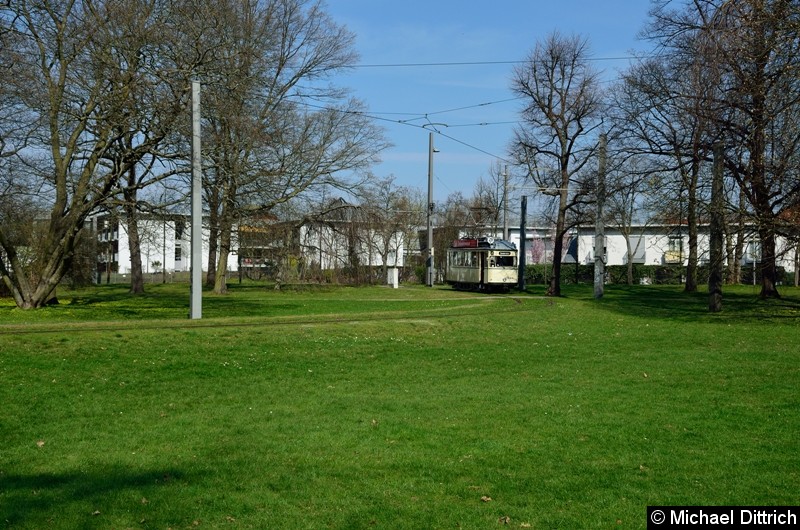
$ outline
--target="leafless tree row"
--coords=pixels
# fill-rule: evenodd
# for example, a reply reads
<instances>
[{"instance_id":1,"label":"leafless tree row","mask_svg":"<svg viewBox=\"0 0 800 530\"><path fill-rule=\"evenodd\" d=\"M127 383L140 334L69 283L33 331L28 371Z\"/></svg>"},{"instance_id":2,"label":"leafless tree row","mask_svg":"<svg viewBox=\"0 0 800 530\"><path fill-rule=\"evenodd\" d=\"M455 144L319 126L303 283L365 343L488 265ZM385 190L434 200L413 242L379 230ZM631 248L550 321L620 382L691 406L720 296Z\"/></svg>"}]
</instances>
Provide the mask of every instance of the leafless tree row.
<instances>
[{"instance_id":1,"label":"leafless tree row","mask_svg":"<svg viewBox=\"0 0 800 530\"><path fill-rule=\"evenodd\" d=\"M361 116L362 104L329 82L333 73L355 63L351 34L333 22L315 0L198 1L194 0L9 0L0 7L0 69L4 78L0 90L0 273L20 308L38 308L53 298L57 284L70 270L85 219L100 209L123 209L133 257L133 293L142 291L137 213L153 207L151 184L175 182L187 171L190 119L187 107L192 78L199 78L204 85L205 175L203 186L213 246L208 275L218 292L222 293L232 228L243 216L264 213L318 184L342 185L338 174L365 168L386 144L379 129Z\"/></svg>"},{"instance_id":2,"label":"leafless tree row","mask_svg":"<svg viewBox=\"0 0 800 530\"><path fill-rule=\"evenodd\" d=\"M558 200L555 209L556 243L574 222L585 222L582 205L592 200L597 164L595 153L600 131L609 135L610 215L624 232L633 226L637 212L652 212L661 223L685 225L689 240L686 291L697 290L698 225L706 218L713 147L721 144L726 169L728 202L727 244L730 281L738 275L736 256L741 257L745 223L756 227L762 251L760 266L761 297L777 297L776 235L797 239L800 193L800 4L790 0L654 0L643 36L654 44L655 53L635 63L610 90L602 90L585 39L554 34L539 43L526 63L516 70L512 88L527 101L512 151L531 181ZM549 293L558 295L560 250L557 245Z\"/></svg>"},{"instance_id":3,"label":"leafless tree row","mask_svg":"<svg viewBox=\"0 0 800 530\"><path fill-rule=\"evenodd\" d=\"M332 74L355 63L353 35L330 19L317 0L7 0L0 8L0 242L0 275L20 308L40 307L53 298L56 285L75 267L85 219L101 209L120 213L129 235L134 294L143 290L138 216L183 204L190 136L189 93L191 78L203 81L204 191L210 247L208 283L223 293L234 227L266 216L300 196L311 197L320 189L354 188L341 175L363 174L366 185L356 194L363 202L358 223L370 223L372 232L409 226L399 211L413 212L419 222L419 204L403 204L404 191L367 177L369 165L387 144L380 130L363 115L364 105L332 82ZM657 52L636 62L612 88L602 85L586 39L554 33L538 43L525 62L513 71L512 89L526 101L510 152L519 165L511 169L551 200L555 231L550 295L559 295L564 236L578 223L590 222L596 187L599 134L609 137L606 216L627 235L629 259L636 252L634 227L653 222L686 226L689 241L686 290L697 289L698 227L706 217L713 146L722 145L728 198L726 237L730 280L736 279L747 226L755 226L761 246L761 296L777 297L776 236L797 238L800 195L800 4L791 0L654 0L644 34ZM468 199L453 194L440 210L440 225L499 227L504 192L497 166Z\"/></svg>"}]
</instances>

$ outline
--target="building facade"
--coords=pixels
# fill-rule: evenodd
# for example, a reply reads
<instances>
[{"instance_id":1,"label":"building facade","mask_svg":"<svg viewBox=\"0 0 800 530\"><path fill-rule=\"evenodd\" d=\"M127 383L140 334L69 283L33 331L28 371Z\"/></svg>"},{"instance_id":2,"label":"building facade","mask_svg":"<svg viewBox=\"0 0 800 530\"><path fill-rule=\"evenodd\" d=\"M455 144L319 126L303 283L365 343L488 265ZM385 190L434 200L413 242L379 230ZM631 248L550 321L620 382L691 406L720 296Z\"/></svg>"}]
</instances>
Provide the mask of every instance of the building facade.
<instances>
[{"instance_id":1,"label":"building facade","mask_svg":"<svg viewBox=\"0 0 800 530\"><path fill-rule=\"evenodd\" d=\"M138 221L142 269L144 274L156 274L189 272L191 268L191 217L180 215L168 215L166 216L142 216ZM112 274L126 276L131 273L131 255L129 245L130 241L126 223L117 216L106 214L98 214L87 219L88 227L96 235L97 245L96 276L98 284L106 281ZM202 270L206 272L209 255L208 231L204 229L202 236ZM231 271L237 271L237 257L233 253L228 259L228 265Z\"/></svg>"},{"instance_id":2,"label":"building facade","mask_svg":"<svg viewBox=\"0 0 800 530\"><path fill-rule=\"evenodd\" d=\"M309 268L320 270L332 270L356 267L373 268L403 267L404 261L404 238L400 232L382 229L356 219L307 219L291 222L280 222L274 217L264 216L235 226L227 262L229 273L241 273L255 279L273 276L278 271L299 275ZM169 274L191 271L191 218L183 215L143 216L138 221L142 267L143 274ZM101 283L131 274L131 256L126 222L118 217L107 214L99 214L89 218L87 226L96 236L96 282ZM204 227L202 237L202 271L207 271L209 252L209 232Z\"/></svg>"},{"instance_id":3,"label":"building facade","mask_svg":"<svg viewBox=\"0 0 800 530\"><path fill-rule=\"evenodd\" d=\"M619 228L605 227L605 265L626 265L630 262L643 265L688 265L689 239L686 226L668 225L633 226L627 239ZM585 265L594 264L595 227L574 228L565 237L562 263L576 263ZM526 228L526 264L552 263L554 241L554 228ZM798 251L798 242L779 236L776 242L777 266L789 271L797 271ZM751 266L761 259L761 243L755 230L746 231L740 265ZM698 229L698 265L707 265L709 260L709 226L701 225ZM509 240L520 248L519 227L509 230Z\"/></svg>"}]
</instances>

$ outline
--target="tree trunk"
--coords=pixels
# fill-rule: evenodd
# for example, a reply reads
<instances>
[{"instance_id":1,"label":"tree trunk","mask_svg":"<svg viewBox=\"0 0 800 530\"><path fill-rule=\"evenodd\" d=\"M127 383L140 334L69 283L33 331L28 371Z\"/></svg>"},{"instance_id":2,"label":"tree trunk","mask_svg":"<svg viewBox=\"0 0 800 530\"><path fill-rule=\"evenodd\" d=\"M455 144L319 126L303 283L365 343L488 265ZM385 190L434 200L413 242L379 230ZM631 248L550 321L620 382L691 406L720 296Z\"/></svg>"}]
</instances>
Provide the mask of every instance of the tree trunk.
<instances>
[{"instance_id":1,"label":"tree trunk","mask_svg":"<svg viewBox=\"0 0 800 530\"><path fill-rule=\"evenodd\" d=\"M219 212L220 205L219 204L218 194L216 190L208 200L209 216L209 238L208 245L209 251L207 265L206 286L213 288L216 286L217 264L217 255L219 236L219 221L220 217Z\"/></svg>"},{"instance_id":2,"label":"tree trunk","mask_svg":"<svg viewBox=\"0 0 800 530\"><path fill-rule=\"evenodd\" d=\"M217 270L218 254L218 230L215 228L209 228L209 238L208 245L209 251L207 265L208 270L206 276L206 286L213 287L216 285Z\"/></svg>"},{"instance_id":3,"label":"tree trunk","mask_svg":"<svg viewBox=\"0 0 800 530\"><path fill-rule=\"evenodd\" d=\"M734 265L735 263L735 249L733 236L730 225L726 220L724 227L726 268L725 269L725 283L729 285L733 284L735 269Z\"/></svg>"},{"instance_id":4,"label":"tree trunk","mask_svg":"<svg viewBox=\"0 0 800 530\"><path fill-rule=\"evenodd\" d=\"M127 226L129 242L129 249L131 257L131 281L130 294L145 294L141 254L141 246L138 228L138 224L135 218L127 218Z\"/></svg>"},{"instance_id":5,"label":"tree trunk","mask_svg":"<svg viewBox=\"0 0 800 530\"><path fill-rule=\"evenodd\" d=\"M130 294L145 294L141 255L141 241L138 226L138 214L136 206L137 193L135 188L127 188L124 194L125 199L124 210L126 218L126 226L128 237L128 245L131 258L131 281Z\"/></svg>"},{"instance_id":6,"label":"tree trunk","mask_svg":"<svg viewBox=\"0 0 800 530\"><path fill-rule=\"evenodd\" d=\"M751 180L750 184L752 198L751 202L758 222L758 232L761 244L761 260L759 264L759 270L761 274L761 291L759 296L763 299L770 298L780 298L777 288L776 245L775 220L772 213L770 192L766 183L766 174L764 163L763 150L757 152L755 150L751 151L758 156L753 155ZM757 138L756 145L761 146L765 145L763 139L764 134L763 129L755 129L761 134L756 134Z\"/></svg>"},{"instance_id":7,"label":"tree trunk","mask_svg":"<svg viewBox=\"0 0 800 530\"><path fill-rule=\"evenodd\" d=\"M0 245L5 250L8 268L3 264L0 269L3 275L3 280L11 292L17 306L21 309L35 309L53 303L57 286L66 272L66 265L73 254L76 240L82 225L82 218L78 221L74 221L70 213L60 216L54 211L42 248L41 265L34 271L20 259L15 245L6 239L5 234L0 230Z\"/></svg>"},{"instance_id":8,"label":"tree trunk","mask_svg":"<svg viewBox=\"0 0 800 530\"><path fill-rule=\"evenodd\" d=\"M630 243L628 243L628 251L627 274L627 285L633 285L634 281L633 272L633 253L630 248Z\"/></svg>"},{"instance_id":9,"label":"tree trunk","mask_svg":"<svg viewBox=\"0 0 800 530\"><path fill-rule=\"evenodd\" d=\"M772 204L772 193L768 181L766 165L768 117L766 102L766 88L767 83L765 71L766 56L762 50L757 50L756 70L753 76L751 98L752 131L749 137L750 171L749 178L752 198L751 202L759 223L759 234L762 250L760 268L762 285L760 295L761 299L772 298L780 298L777 287L776 251L775 232Z\"/></svg>"},{"instance_id":10,"label":"tree trunk","mask_svg":"<svg viewBox=\"0 0 800 530\"><path fill-rule=\"evenodd\" d=\"M712 178L712 183L710 215L709 251L710 261L710 271L708 283L709 297L709 312L720 312L722 307L723 259L724 218L723 175L724 157L722 145L718 144L714 146L714 164Z\"/></svg>"},{"instance_id":11,"label":"tree trunk","mask_svg":"<svg viewBox=\"0 0 800 530\"><path fill-rule=\"evenodd\" d=\"M761 274L761 291L759 296L763 299L772 298L781 298L777 288L776 245L774 228L771 223L765 223L759 230L759 236L761 240L761 247L762 253L759 267Z\"/></svg>"},{"instance_id":12,"label":"tree trunk","mask_svg":"<svg viewBox=\"0 0 800 530\"><path fill-rule=\"evenodd\" d=\"M560 201L556 227L553 256L553 266L552 273L546 295L555 297L561 296L560 284L561 270L561 265L563 250L563 237L566 230L567 188L569 181L568 177L562 179L562 189L560 192Z\"/></svg>"},{"instance_id":13,"label":"tree trunk","mask_svg":"<svg viewBox=\"0 0 800 530\"><path fill-rule=\"evenodd\" d=\"M222 245L220 245L217 273L215 276L215 281L213 291L216 294L227 294L227 284L226 280L227 270L227 262L229 251ZM224 235L221 235L222 239L226 239Z\"/></svg>"},{"instance_id":14,"label":"tree trunk","mask_svg":"<svg viewBox=\"0 0 800 530\"><path fill-rule=\"evenodd\" d=\"M208 222L208 272L206 275L206 285L209 287L215 287L217 283L217 251L219 243L219 217L215 212L217 211L212 207Z\"/></svg>"},{"instance_id":15,"label":"tree trunk","mask_svg":"<svg viewBox=\"0 0 800 530\"><path fill-rule=\"evenodd\" d=\"M746 199L744 192L740 187L739 204L740 204L738 214L736 238L735 250L734 273L734 283L738 284L742 282L742 259L744 255L745 241L745 223L744 210L742 205Z\"/></svg>"},{"instance_id":16,"label":"tree trunk","mask_svg":"<svg viewBox=\"0 0 800 530\"><path fill-rule=\"evenodd\" d=\"M228 219L223 219L219 225L219 236L218 259L216 269L216 273L213 291L216 294L227 294L227 289L226 277L227 275L227 262L231 247L232 231L232 224Z\"/></svg>"},{"instance_id":17,"label":"tree trunk","mask_svg":"<svg viewBox=\"0 0 800 530\"><path fill-rule=\"evenodd\" d=\"M684 292L690 293L697 292L698 244L697 205L697 182L699 170L699 164L693 164L687 184L687 215L688 243L689 249L686 271L686 280Z\"/></svg>"},{"instance_id":18,"label":"tree trunk","mask_svg":"<svg viewBox=\"0 0 800 530\"><path fill-rule=\"evenodd\" d=\"M633 268L634 250L631 245L631 236L630 232L628 228L622 228L621 231L625 242L626 248L626 281L628 286L633 285L634 278L633 277ZM638 250L638 244L637 247Z\"/></svg>"}]
</instances>

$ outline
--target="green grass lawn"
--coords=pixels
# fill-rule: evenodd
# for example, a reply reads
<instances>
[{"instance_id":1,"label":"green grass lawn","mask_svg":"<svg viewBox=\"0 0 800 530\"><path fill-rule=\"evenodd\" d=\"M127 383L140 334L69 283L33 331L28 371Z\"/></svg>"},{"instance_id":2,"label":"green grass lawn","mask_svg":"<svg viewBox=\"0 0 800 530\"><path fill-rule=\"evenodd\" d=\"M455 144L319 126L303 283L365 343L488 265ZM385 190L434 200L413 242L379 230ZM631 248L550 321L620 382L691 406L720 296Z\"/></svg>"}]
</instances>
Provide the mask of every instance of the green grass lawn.
<instances>
[{"instance_id":1,"label":"green grass lawn","mask_svg":"<svg viewBox=\"0 0 800 530\"><path fill-rule=\"evenodd\" d=\"M706 294L685 295L676 287L607 288L604 299L593 301L591 286L567 288L565 298L547 299L537 293L484 296L438 288L331 288L274 290L252 285L233 286L230 296L204 295L203 320L188 321L188 286L158 285L139 298L126 295L124 287L105 286L76 292L59 292L60 305L33 312L18 311L8 299L0 302L0 524L12 528L489 528L503 526L541 528L645 528L647 505L800 505L800 290L783 288L784 300L760 302L750 288L726 289L723 313L708 315Z\"/></svg>"}]
</instances>

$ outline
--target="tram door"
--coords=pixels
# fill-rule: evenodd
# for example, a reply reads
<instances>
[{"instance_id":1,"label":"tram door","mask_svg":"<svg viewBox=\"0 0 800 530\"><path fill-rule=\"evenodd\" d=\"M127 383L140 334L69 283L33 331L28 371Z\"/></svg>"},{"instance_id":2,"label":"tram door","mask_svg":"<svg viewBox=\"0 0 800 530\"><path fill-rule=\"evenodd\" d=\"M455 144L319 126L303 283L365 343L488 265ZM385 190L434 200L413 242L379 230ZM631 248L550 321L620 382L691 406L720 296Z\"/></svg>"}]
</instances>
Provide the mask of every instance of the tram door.
<instances>
[{"instance_id":1,"label":"tram door","mask_svg":"<svg viewBox=\"0 0 800 530\"><path fill-rule=\"evenodd\" d=\"M487 269L487 259L488 253L486 252L479 253L480 259L480 285L484 285L486 283Z\"/></svg>"}]
</instances>

